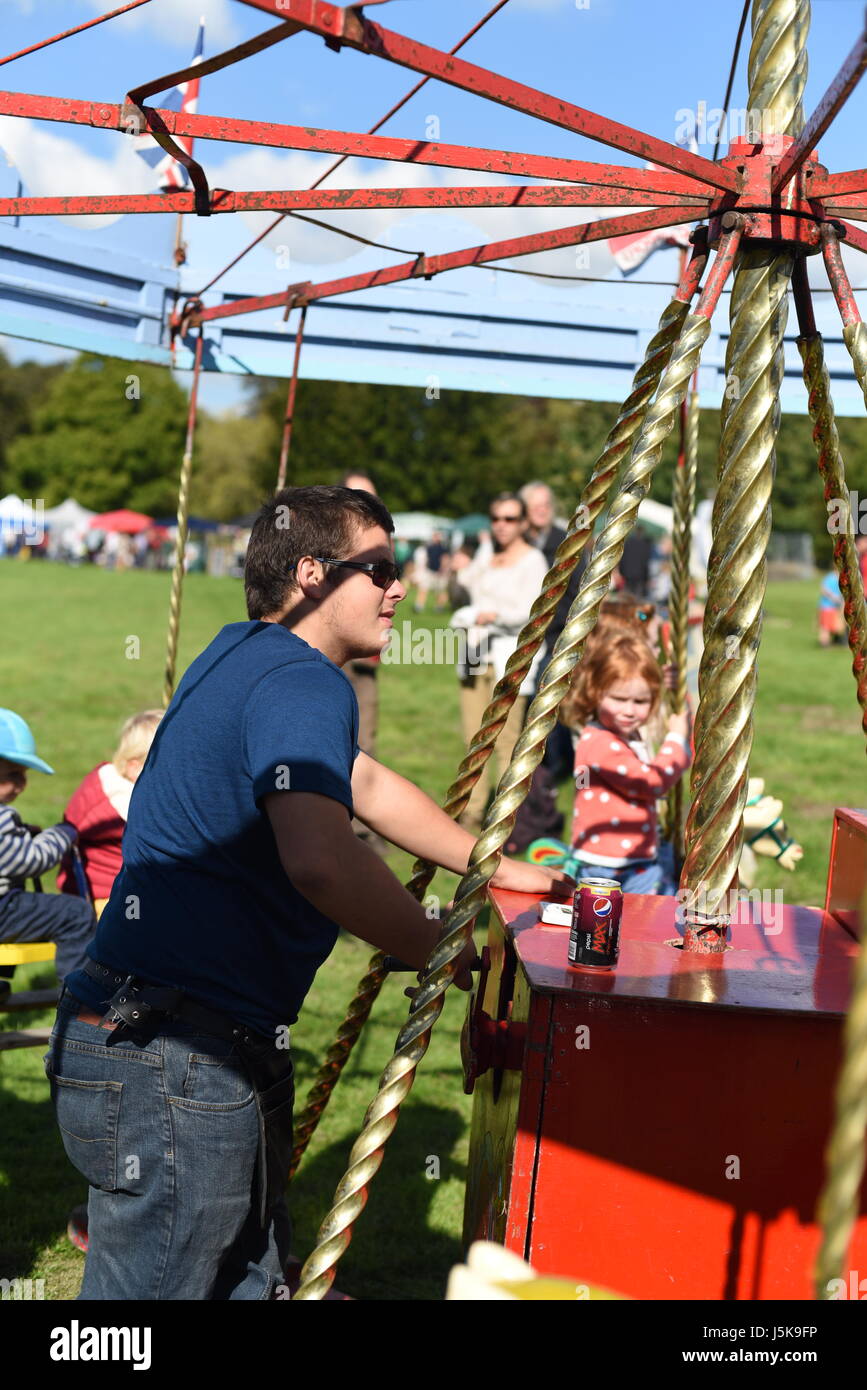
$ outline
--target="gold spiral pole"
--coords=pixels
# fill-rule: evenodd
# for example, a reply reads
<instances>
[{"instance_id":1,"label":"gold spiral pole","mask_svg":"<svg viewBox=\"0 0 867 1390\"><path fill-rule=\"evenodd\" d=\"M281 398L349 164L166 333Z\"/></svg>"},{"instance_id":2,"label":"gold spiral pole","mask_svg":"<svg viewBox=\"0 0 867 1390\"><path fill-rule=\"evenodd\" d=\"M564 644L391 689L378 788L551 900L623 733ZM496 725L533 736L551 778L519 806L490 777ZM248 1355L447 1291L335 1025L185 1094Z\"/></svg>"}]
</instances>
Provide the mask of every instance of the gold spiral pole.
<instances>
[{"instance_id":1,"label":"gold spiral pole","mask_svg":"<svg viewBox=\"0 0 867 1390\"><path fill-rule=\"evenodd\" d=\"M860 1188L865 1168L865 1138L867 1134L867 896L866 892L861 905L862 941L853 976L853 993L843 1032L844 1057L836 1090L834 1127L826 1152L826 1179L818 1206L818 1219L822 1227L822 1238L815 1271L816 1299L826 1300L831 1297L831 1282L841 1277L845 1258L858 1213Z\"/></svg>"},{"instance_id":2,"label":"gold spiral pole","mask_svg":"<svg viewBox=\"0 0 867 1390\"><path fill-rule=\"evenodd\" d=\"M693 799L686 828L687 850L680 884L690 895L685 913L684 950L716 954L726 950L726 896L735 879L743 837L742 815L746 797L762 608L766 584L766 554L771 528L771 500L783 373L783 341L793 254L768 247L742 247L731 296L731 329L726 356L726 389L723 403L718 490L712 517L713 543L709 563L703 651L699 676L700 701L695 726L695 760L691 786ZM761 115L762 133L798 135L803 125L803 91L806 79L806 43L810 12L809 0L754 0L749 68L749 109Z\"/></svg>"},{"instance_id":3,"label":"gold spiral pole","mask_svg":"<svg viewBox=\"0 0 867 1390\"><path fill-rule=\"evenodd\" d=\"M843 339L852 358L856 377L864 395L865 405L867 405L867 327L863 321L843 325Z\"/></svg>"},{"instance_id":4,"label":"gold spiral pole","mask_svg":"<svg viewBox=\"0 0 867 1390\"><path fill-rule=\"evenodd\" d=\"M195 353L193 379L190 398L185 446L180 475L177 516L177 535L172 582L163 697L164 707L168 707L174 691L182 598L186 544L188 536L189 496L197 405L198 389L202 362L203 336L200 328Z\"/></svg>"},{"instance_id":5,"label":"gold spiral pole","mask_svg":"<svg viewBox=\"0 0 867 1390\"><path fill-rule=\"evenodd\" d=\"M455 819L461 813L489 758L520 687L544 638L551 620L608 497L614 479L646 415L647 408L672 353L706 262L705 239L696 233L696 250L682 274L677 294L664 311L633 380L632 389L606 439L546 578L500 681L496 685L477 732L446 795L444 810ZM294 1174L385 981L384 954L376 953L371 959L335 1038L313 1083L295 1126L290 1177ZM414 865L406 888L421 902L437 866L419 859Z\"/></svg>"},{"instance_id":6,"label":"gold spiral pole","mask_svg":"<svg viewBox=\"0 0 867 1390\"><path fill-rule=\"evenodd\" d=\"M829 376L825 363L822 337L817 333L808 337L800 336L796 342L803 362L803 373L808 392L808 409L814 425L813 438L817 448L819 469L824 485L825 503L833 500L838 503L842 530L835 533L833 547L834 561L839 577L849 644L853 659L852 668L856 681L858 700L862 710L862 726L867 736L867 608L854 538L854 527L830 388Z\"/></svg>"},{"instance_id":7,"label":"gold spiral pole","mask_svg":"<svg viewBox=\"0 0 867 1390\"><path fill-rule=\"evenodd\" d=\"M670 658L677 667L677 687L671 694L670 706L672 713L683 713L687 704L687 649L692 521L695 503L700 409L698 392L694 384L683 410L685 418L682 456L676 469L673 496L673 539L671 557L671 581L669 607L671 630L671 645ZM682 860L684 849L684 786L682 778L674 786L669 797L669 827L678 861Z\"/></svg>"},{"instance_id":8,"label":"gold spiral pole","mask_svg":"<svg viewBox=\"0 0 867 1390\"><path fill-rule=\"evenodd\" d=\"M343 1020L307 1095L304 1107L295 1123L293 1135L293 1148L288 1176L290 1181L294 1177L304 1153L335 1088L348 1058L365 1025L389 972L384 968L385 954L377 951L369 961L367 969L359 983Z\"/></svg>"},{"instance_id":9,"label":"gold spiral pole","mask_svg":"<svg viewBox=\"0 0 867 1390\"><path fill-rule=\"evenodd\" d=\"M337 1264L350 1240L353 1226L366 1201L368 1186L383 1160L384 1147L397 1122L399 1108L411 1089L416 1069L428 1047L432 1028L443 1006L445 992L454 977L457 958L471 938L474 921L485 900L486 888L500 861L502 851L556 718L557 712L622 552L624 541L635 520L638 505L648 491L653 472L711 327L708 319L690 313L673 352L602 529L569 616L529 710L526 725L516 745L458 890L441 938L429 960L405 1024L398 1036L395 1052L382 1075L377 1096L368 1109L362 1130L350 1154L349 1166L336 1191L334 1205L320 1228L315 1249L304 1266L296 1299L311 1300L323 1299L333 1281Z\"/></svg>"}]
</instances>

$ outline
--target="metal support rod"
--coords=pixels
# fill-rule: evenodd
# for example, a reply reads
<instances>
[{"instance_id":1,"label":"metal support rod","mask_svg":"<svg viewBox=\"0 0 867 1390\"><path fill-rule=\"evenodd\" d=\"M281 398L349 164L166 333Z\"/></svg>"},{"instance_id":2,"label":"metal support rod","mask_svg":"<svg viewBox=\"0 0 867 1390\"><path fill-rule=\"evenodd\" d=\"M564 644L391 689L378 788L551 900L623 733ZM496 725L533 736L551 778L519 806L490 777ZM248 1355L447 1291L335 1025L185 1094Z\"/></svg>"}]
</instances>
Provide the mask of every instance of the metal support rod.
<instances>
[{"instance_id":1,"label":"metal support rod","mask_svg":"<svg viewBox=\"0 0 867 1390\"><path fill-rule=\"evenodd\" d=\"M729 918L724 908L730 886L735 883L743 836L742 814L746 800L759 641L766 581L766 555L771 526L771 501L783 371L783 344L792 253L747 245L740 250L731 297L731 332L727 349L718 488L713 511L703 652L699 675L699 705L695 725L695 760L691 786L692 802L686 828L686 857L679 887L688 892L683 949L705 954L724 952ZM753 0L748 109L762 112L764 121L772 130L796 135L802 130L809 0Z\"/></svg>"},{"instance_id":2,"label":"metal support rod","mask_svg":"<svg viewBox=\"0 0 867 1390\"><path fill-rule=\"evenodd\" d=\"M445 271L543 251L585 244L637 231L690 222L696 219L695 208L667 208L605 219L523 236L434 256L422 256L414 260L385 268L314 285L308 282L303 285L304 298L310 302L354 291L417 278L430 278ZM195 314L195 324L283 306L299 294L299 286L292 286L286 291L273 295L250 297L203 309ZM166 195L165 203L173 196Z\"/></svg>"},{"instance_id":3,"label":"metal support rod","mask_svg":"<svg viewBox=\"0 0 867 1390\"><path fill-rule=\"evenodd\" d=\"M815 1271L815 1290L818 1301L833 1298L832 1281L843 1273L845 1258L858 1216L860 1192L867 1154L867 1004L867 895L866 891L861 904L862 940L854 970L852 998L843 1030L844 1058L836 1088L834 1127L825 1153L826 1177L818 1205L817 1218L822 1228L822 1238Z\"/></svg>"},{"instance_id":4,"label":"metal support rod","mask_svg":"<svg viewBox=\"0 0 867 1390\"><path fill-rule=\"evenodd\" d=\"M168 707L174 691L186 546L188 534L189 494L196 420L198 391L202 363L203 343L203 334L200 328L196 344L185 445L180 475L177 516L177 536L172 581L164 687L164 707Z\"/></svg>"},{"instance_id":5,"label":"metal support rod","mask_svg":"<svg viewBox=\"0 0 867 1390\"><path fill-rule=\"evenodd\" d=\"M130 3L53 36L36 44L0 59L1 66L46 47L73 35L98 25L106 21L151 2L151 0L130 0Z\"/></svg>"},{"instance_id":6,"label":"metal support rod","mask_svg":"<svg viewBox=\"0 0 867 1390\"><path fill-rule=\"evenodd\" d=\"M308 307L306 303L302 306L296 335L292 373L290 381L282 435L277 484L277 491L282 490L286 484L287 466L291 441L298 377L299 364Z\"/></svg>"},{"instance_id":7,"label":"metal support rod","mask_svg":"<svg viewBox=\"0 0 867 1390\"><path fill-rule=\"evenodd\" d=\"M794 277L795 299L801 332L797 344L802 359L804 380L808 391L808 410L813 423L813 439L817 449L818 465L824 488L824 499L829 513L833 512L834 530L829 516L829 530L833 536L833 554L844 602L844 613L858 700L862 711L862 727L867 737L867 611L857 549L855 543L855 529L830 390L829 376L824 359L824 343L815 326L805 262L802 258L797 264Z\"/></svg>"},{"instance_id":8,"label":"metal support rod","mask_svg":"<svg viewBox=\"0 0 867 1390\"><path fill-rule=\"evenodd\" d=\"M455 819L461 813L489 758L522 683L543 640L551 620L619 472L644 421L650 403L679 336L691 301L697 291L707 258L706 229L702 228L694 236L695 250L683 268L675 297L666 309L633 380L632 391L624 403L598 457L545 581L502 677L496 685L479 727L446 795L444 810ZM344 1020L307 1097L303 1111L296 1122L291 1171L293 1175L387 976L382 953L374 954L358 987ZM437 868L432 863L417 859L406 887L421 902Z\"/></svg>"},{"instance_id":9,"label":"metal support rod","mask_svg":"<svg viewBox=\"0 0 867 1390\"><path fill-rule=\"evenodd\" d=\"M597 185L601 188L633 189L646 196L636 200L636 205L645 205L648 194L684 195L684 200L719 198L719 189L665 169L647 169L551 156L365 134L154 108L142 107L143 129L157 126L176 139L200 139L312 152L341 153L328 172L333 171L350 157L505 174L510 176ZM17 92L0 92L0 115L65 123L99 129L127 131L130 117L124 106ZM325 179L325 173L304 192L313 193ZM265 230L264 236L283 219L283 214Z\"/></svg>"},{"instance_id":10,"label":"metal support rod","mask_svg":"<svg viewBox=\"0 0 867 1390\"><path fill-rule=\"evenodd\" d=\"M640 501L647 495L655 468L711 328L708 318L688 314L613 500L566 623L527 715L527 721L502 779L443 928L443 936L430 957L407 1020L398 1037L394 1055L382 1075L378 1094L366 1113L364 1125L350 1155L349 1166L337 1190L333 1207L320 1229L315 1249L303 1268L297 1299L323 1299L333 1281L337 1262L350 1241L352 1228L366 1201L367 1188L382 1161L384 1147L397 1122L397 1113L412 1085L416 1069L429 1045L431 1031L442 1009L445 992L454 977L456 960L472 936L473 926L536 767L540 762L560 706L621 556L625 540L635 521Z\"/></svg>"},{"instance_id":11,"label":"metal support rod","mask_svg":"<svg viewBox=\"0 0 867 1390\"><path fill-rule=\"evenodd\" d=\"M0 216L101 215L111 213L158 214L168 212L214 215L281 208L291 211L317 210L334 213L375 209L530 208L562 208L592 206L639 206L646 202L670 215L657 226L702 219L709 210L708 200L672 194L645 195L626 189L574 185L450 187L302 190L244 190L208 189L200 165L174 142L168 152L184 165L196 185L193 190L162 194L69 195L0 199Z\"/></svg>"},{"instance_id":12,"label":"metal support rod","mask_svg":"<svg viewBox=\"0 0 867 1390\"><path fill-rule=\"evenodd\" d=\"M671 658L677 669L677 686L670 703L672 713L682 714L687 708L687 677L690 565L692 534L692 519L695 503L700 409L696 375L694 376L688 399L682 406L680 414L681 443L675 476L673 495L673 525L669 611L671 630ZM677 864L681 863L684 855L684 782L681 778L673 788L669 798L669 822Z\"/></svg>"}]
</instances>

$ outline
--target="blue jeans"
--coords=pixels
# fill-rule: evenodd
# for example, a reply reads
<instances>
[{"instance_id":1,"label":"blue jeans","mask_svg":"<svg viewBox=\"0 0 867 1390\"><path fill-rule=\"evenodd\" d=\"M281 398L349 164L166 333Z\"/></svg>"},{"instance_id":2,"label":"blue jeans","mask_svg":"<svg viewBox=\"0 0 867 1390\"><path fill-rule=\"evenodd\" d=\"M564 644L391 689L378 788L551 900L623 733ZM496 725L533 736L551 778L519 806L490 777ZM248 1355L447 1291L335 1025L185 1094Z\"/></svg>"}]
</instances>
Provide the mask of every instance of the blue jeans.
<instances>
[{"instance_id":1,"label":"blue jeans","mask_svg":"<svg viewBox=\"0 0 867 1390\"><path fill-rule=\"evenodd\" d=\"M86 958L86 949L93 937L97 925L94 911L85 899L69 895L13 890L0 897L0 942L56 942L55 969L60 980L82 966Z\"/></svg>"},{"instance_id":2,"label":"blue jeans","mask_svg":"<svg viewBox=\"0 0 867 1390\"><path fill-rule=\"evenodd\" d=\"M259 1114L249 1075L231 1042L198 1033L192 1026L174 1021L158 1032L126 1036L108 1045L113 1032L77 1018L80 1002L66 989L61 997L46 1064L57 1119L68 1158L89 1184L88 1220L89 1244L80 1300L269 1300L288 1260L290 1227L285 1198L292 1133L291 1059L286 1051L284 1079L262 1095L264 1112L270 1112L268 1159L279 1171L264 1229L260 1223L257 1159L260 1136ZM275 1041L262 1037L261 1050L274 1058Z\"/></svg>"},{"instance_id":3,"label":"blue jeans","mask_svg":"<svg viewBox=\"0 0 867 1390\"><path fill-rule=\"evenodd\" d=\"M646 860L619 868L581 862L579 869L580 876L607 878L618 881L624 893L655 895L665 892L662 867L657 860Z\"/></svg>"}]
</instances>

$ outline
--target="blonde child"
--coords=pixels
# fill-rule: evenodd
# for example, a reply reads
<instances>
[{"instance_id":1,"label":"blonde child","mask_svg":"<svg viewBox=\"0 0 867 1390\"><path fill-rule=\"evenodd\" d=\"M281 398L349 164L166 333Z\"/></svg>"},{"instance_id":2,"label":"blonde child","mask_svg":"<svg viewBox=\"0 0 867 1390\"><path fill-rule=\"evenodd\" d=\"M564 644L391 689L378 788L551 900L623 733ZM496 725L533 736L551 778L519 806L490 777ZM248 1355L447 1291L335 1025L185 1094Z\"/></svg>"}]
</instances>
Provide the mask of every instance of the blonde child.
<instances>
[{"instance_id":1,"label":"blonde child","mask_svg":"<svg viewBox=\"0 0 867 1390\"><path fill-rule=\"evenodd\" d=\"M98 917L108 900L114 880L122 865L121 841L126 824L130 799L134 785L141 771L162 714L162 710L150 709L134 714L122 727L119 744L110 762L101 763L88 774L73 795L65 812L65 820L78 829L78 846L85 875ZM71 864L67 859L58 878L58 885L63 893L75 894L78 890Z\"/></svg>"},{"instance_id":2,"label":"blonde child","mask_svg":"<svg viewBox=\"0 0 867 1390\"><path fill-rule=\"evenodd\" d=\"M671 715L659 754L653 758L641 733L657 709L662 685L661 671L647 642L630 635L612 636L604 643L597 643L583 658L561 707L560 719L575 732L575 774L576 786L570 851L582 873L618 879L625 892L656 893L662 890L663 870L659 862L656 802L682 777L690 762L688 714Z\"/></svg>"}]
</instances>

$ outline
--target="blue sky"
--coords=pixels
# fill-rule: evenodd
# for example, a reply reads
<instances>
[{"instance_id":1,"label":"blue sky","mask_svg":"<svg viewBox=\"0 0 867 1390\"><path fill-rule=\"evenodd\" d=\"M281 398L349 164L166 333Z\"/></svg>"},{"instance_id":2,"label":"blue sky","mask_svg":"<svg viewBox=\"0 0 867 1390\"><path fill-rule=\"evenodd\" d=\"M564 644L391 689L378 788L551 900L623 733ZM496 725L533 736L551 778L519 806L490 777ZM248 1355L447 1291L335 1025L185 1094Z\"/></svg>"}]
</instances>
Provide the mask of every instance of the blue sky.
<instances>
[{"instance_id":1,"label":"blue sky","mask_svg":"<svg viewBox=\"0 0 867 1390\"><path fill-rule=\"evenodd\" d=\"M512 0L462 53L467 59L672 141L687 109L721 107L742 0L700 8L680 0L579 0ZM206 15L206 56L272 26L275 19L233 0L154 0L147 6L0 69L0 87L13 90L119 102L131 86L185 64L192 51L200 13ZM304 34L202 81L199 112L364 131L416 80L407 70L349 50L334 54L318 38ZM48 194L148 190L148 169L117 133L0 118L0 148L17 164L29 192ZM430 117L437 117L442 141L631 163L615 151L441 84L430 83L382 132L423 139ZM580 220L572 209L561 214L480 210L471 214L366 212L328 218L398 247L439 251ZM329 278L389 263L392 257L294 223L284 223L278 238L255 251L221 283L223 288L256 293L283 287L288 273L277 266L276 243L290 246L292 278ZM212 185L237 188L305 187L331 158L200 141L196 147ZM445 50L483 14L493 0L392 0L368 10L374 21ZM814 0L806 110L811 111L852 47L863 19L863 0ZM11 52L104 11L112 0L2 0L3 52ZM235 215L186 222L191 257L184 284L195 289L253 237L256 221ZM40 230L165 259L172 240L173 217L124 218L112 225L69 227L40 218ZM844 170L862 164L867 88L862 84L820 147L829 167ZM476 175L351 161L329 182L332 187L406 182L473 183ZM574 274L570 251L533 258L528 267ZM238 398L235 383L210 382L205 399L213 409ZM746 107L747 33L731 103ZM0 159L0 194L14 193L17 172ZM587 273L609 273L601 250ZM26 345L7 342L7 350L20 357Z\"/></svg>"}]
</instances>

